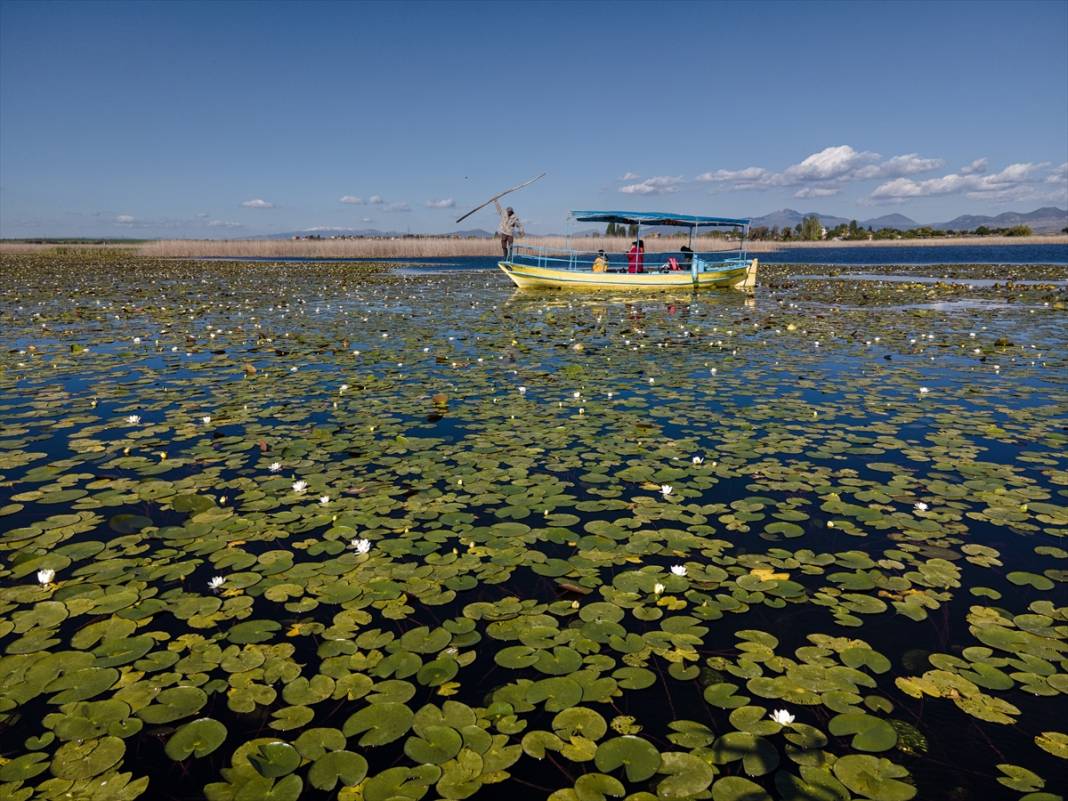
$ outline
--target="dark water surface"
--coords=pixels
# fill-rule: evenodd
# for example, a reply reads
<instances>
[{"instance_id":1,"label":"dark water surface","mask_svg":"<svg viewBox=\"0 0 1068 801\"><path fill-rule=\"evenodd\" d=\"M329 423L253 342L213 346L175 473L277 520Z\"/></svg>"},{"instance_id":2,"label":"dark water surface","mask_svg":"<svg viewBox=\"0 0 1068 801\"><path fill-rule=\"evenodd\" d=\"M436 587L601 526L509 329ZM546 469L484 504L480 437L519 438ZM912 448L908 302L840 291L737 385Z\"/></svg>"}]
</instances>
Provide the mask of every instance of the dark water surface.
<instances>
[{"instance_id":1,"label":"dark water surface","mask_svg":"<svg viewBox=\"0 0 1068 801\"><path fill-rule=\"evenodd\" d=\"M1051 801L1063 794L1068 720L1068 374L1065 269L1045 265L912 267L909 275L953 280L884 280L886 261L842 272L767 263L756 294L530 294L514 290L486 258L391 270L368 264L107 261L0 256L0 798L290 799L654 799L890 801Z\"/></svg>"},{"instance_id":2,"label":"dark water surface","mask_svg":"<svg viewBox=\"0 0 1068 801\"><path fill-rule=\"evenodd\" d=\"M1068 265L1068 244L1020 244L1022 245L912 246L822 247L818 248L784 248L774 251L754 254L764 263L771 264L896 265L1009 264L1013 265L1046 264ZM442 269L496 269L496 257L426 257L415 259L391 259L398 263L413 262ZM274 259L263 257L248 257L236 260L219 256L218 260L261 262L314 263L374 262L382 259L320 259L297 257Z\"/></svg>"}]
</instances>

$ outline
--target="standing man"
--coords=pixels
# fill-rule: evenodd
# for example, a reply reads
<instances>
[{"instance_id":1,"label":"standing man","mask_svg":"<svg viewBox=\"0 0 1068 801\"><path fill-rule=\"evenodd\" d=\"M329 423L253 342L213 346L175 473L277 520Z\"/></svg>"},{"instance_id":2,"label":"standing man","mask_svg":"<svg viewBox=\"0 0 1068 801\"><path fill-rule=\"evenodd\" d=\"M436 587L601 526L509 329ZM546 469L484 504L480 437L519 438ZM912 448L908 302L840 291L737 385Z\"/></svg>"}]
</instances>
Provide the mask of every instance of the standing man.
<instances>
[{"instance_id":1,"label":"standing man","mask_svg":"<svg viewBox=\"0 0 1068 801\"><path fill-rule=\"evenodd\" d=\"M507 260L517 232L521 237L525 233L522 225L512 207L502 208L497 200L493 200L500 218L498 229L498 233L501 239L503 258Z\"/></svg>"}]
</instances>

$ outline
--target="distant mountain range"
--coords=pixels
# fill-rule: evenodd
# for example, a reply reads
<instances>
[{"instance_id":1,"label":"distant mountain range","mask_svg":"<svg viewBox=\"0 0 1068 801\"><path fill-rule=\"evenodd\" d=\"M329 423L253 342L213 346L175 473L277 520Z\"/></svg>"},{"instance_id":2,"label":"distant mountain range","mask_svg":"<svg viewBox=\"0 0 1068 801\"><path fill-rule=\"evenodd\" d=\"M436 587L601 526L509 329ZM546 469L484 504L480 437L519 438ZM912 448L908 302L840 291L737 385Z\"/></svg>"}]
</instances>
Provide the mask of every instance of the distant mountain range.
<instances>
[{"instance_id":1,"label":"distant mountain range","mask_svg":"<svg viewBox=\"0 0 1068 801\"><path fill-rule=\"evenodd\" d=\"M1036 233L1057 233L1068 226L1068 211L1053 207L1044 207L1028 213L1006 212L995 216L973 215L963 215L947 222L919 223L906 216L896 213L865 220L858 220L858 226L867 229L893 228L904 230L926 226L939 230L973 230L981 226L992 228L1003 228L1019 225L1027 225ZM817 212L801 212L791 209L783 209L751 220L751 226L784 227L795 227L806 217L814 213L825 227L830 228L849 223L849 219Z\"/></svg>"},{"instance_id":2,"label":"distant mountain range","mask_svg":"<svg viewBox=\"0 0 1068 801\"><path fill-rule=\"evenodd\" d=\"M860 228L878 230L885 227L906 230L927 225L936 230L971 230L984 225L990 228L1004 228L1022 224L1031 227L1034 233L1057 233L1068 226L1068 211L1053 207L1044 207L1028 213L1006 212L995 216L965 215L946 222L932 223L919 223L904 215L895 213L858 221ZM252 238L259 239L291 239L295 237L319 236L325 239L332 237L378 238L411 236L410 233L372 229L318 227L310 229L277 233ZM791 209L783 209L763 216L751 218L751 225L784 228L797 226L805 217L815 214L827 229L849 223L851 219L818 212L801 212ZM494 238L493 232L479 228L454 231L430 236L452 236L464 238ZM643 233L651 234L657 232L664 234L678 233L679 229L662 226L643 226ZM571 232L572 237L596 236L603 233L603 227ZM543 234L556 237L562 234Z\"/></svg>"}]
</instances>

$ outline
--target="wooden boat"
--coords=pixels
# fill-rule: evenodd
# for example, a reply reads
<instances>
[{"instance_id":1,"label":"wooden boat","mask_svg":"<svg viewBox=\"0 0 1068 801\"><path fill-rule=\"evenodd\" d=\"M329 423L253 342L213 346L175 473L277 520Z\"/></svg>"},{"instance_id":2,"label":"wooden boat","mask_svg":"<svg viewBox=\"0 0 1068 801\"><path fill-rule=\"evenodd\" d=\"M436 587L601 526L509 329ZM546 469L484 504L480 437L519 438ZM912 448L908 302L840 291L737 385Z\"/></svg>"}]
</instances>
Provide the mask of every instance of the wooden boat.
<instances>
[{"instance_id":1,"label":"wooden boat","mask_svg":"<svg viewBox=\"0 0 1068 801\"><path fill-rule=\"evenodd\" d=\"M499 267L519 288L536 289L680 290L704 288L735 288L750 290L755 286L757 260L748 258L744 247L750 220L647 212L605 211L571 211L571 218L578 222L600 222L636 226L635 242L641 242L641 225L687 227L690 235L688 248L643 253L639 256L634 249L626 254L601 254L570 249L558 250L514 244L507 258L499 263ZM728 251L696 253L692 249L694 234L702 228L732 228L742 231L738 248Z\"/></svg>"}]
</instances>

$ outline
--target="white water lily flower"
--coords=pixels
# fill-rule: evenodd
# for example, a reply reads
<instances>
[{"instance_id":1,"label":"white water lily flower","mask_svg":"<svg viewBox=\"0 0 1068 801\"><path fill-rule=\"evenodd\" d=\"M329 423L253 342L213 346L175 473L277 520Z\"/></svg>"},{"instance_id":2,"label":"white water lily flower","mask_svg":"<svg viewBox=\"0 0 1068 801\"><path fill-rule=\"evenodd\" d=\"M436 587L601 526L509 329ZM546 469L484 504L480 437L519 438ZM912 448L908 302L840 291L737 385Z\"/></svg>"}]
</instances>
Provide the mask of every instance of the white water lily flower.
<instances>
[{"instance_id":1,"label":"white water lily flower","mask_svg":"<svg viewBox=\"0 0 1068 801\"><path fill-rule=\"evenodd\" d=\"M45 568L37 571L37 580L42 585L46 585L51 584L55 576L55 569Z\"/></svg>"},{"instance_id":2,"label":"white water lily flower","mask_svg":"<svg viewBox=\"0 0 1068 801\"><path fill-rule=\"evenodd\" d=\"M696 455L692 457L692 463L695 465L700 465L704 463L704 458Z\"/></svg>"},{"instance_id":3,"label":"white water lily flower","mask_svg":"<svg viewBox=\"0 0 1068 801\"><path fill-rule=\"evenodd\" d=\"M773 721L783 726L788 725L794 722L795 716L787 711L786 709L779 709L772 712L770 716Z\"/></svg>"},{"instance_id":4,"label":"white water lily flower","mask_svg":"<svg viewBox=\"0 0 1068 801\"><path fill-rule=\"evenodd\" d=\"M211 415L206 415L201 418L203 424L207 425L211 423L212 419Z\"/></svg>"},{"instance_id":5,"label":"white water lily flower","mask_svg":"<svg viewBox=\"0 0 1068 801\"><path fill-rule=\"evenodd\" d=\"M138 415L130 415L125 418L126 422L132 425L140 424L142 418Z\"/></svg>"},{"instance_id":6,"label":"white water lily flower","mask_svg":"<svg viewBox=\"0 0 1068 801\"><path fill-rule=\"evenodd\" d=\"M319 503L323 505L327 505L330 501L330 495L323 495L319 497Z\"/></svg>"},{"instance_id":7,"label":"white water lily flower","mask_svg":"<svg viewBox=\"0 0 1068 801\"><path fill-rule=\"evenodd\" d=\"M349 547L355 550L359 554L367 554L371 548L371 544L370 540L361 538L362 539L353 539L350 543Z\"/></svg>"},{"instance_id":8,"label":"white water lily flower","mask_svg":"<svg viewBox=\"0 0 1068 801\"><path fill-rule=\"evenodd\" d=\"M301 493L305 491L308 485L306 480L299 480L294 482L291 486L293 491L297 493Z\"/></svg>"},{"instance_id":9,"label":"white water lily flower","mask_svg":"<svg viewBox=\"0 0 1068 801\"><path fill-rule=\"evenodd\" d=\"M349 385L347 384L341 384L339 387L339 394L342 394L349 389Z\"/></svg>"},{"instance_id":10,"label":"white water lily flower","mask_svg":"<svg viewBox=\"0 0 1068 801\"><path fill-rule=\"evenodd\" d=\"M665 591L665 586L661 583L656 583L654 586L654 594L660 595Z\"/></svg>"},{"instance_id":11,"label":"white water lily flower","mask_svg":"<svg viewBox=\"0 0 1068 801\"><path fill-rule=\"evenodd\" d=\"M213 590L217 590L222 587L225 582L225 578L221 576L215 576L210 579L208 583L209 589Z\"/></svg>"},{"instance_id":12,"label":"white water lily flower","mask_svg":"<svg viewBox=\"0 0 1068 801\"><path fill-rule=\"evenodd\" d=\"M927 394L929 393L929 389L930 388L923 386L919 388L919 393L922 394Z\"/></svg>"},{"instance_id":13,"label":"white water lily flower","mask_svg":"<svg viewBox=\"0 0 1068 801\"><path fill-rule=\"evenodd\" d=\"M914 508L918 511L927 511L929 508L928 504L922 502L918 502L914 504Z\"/></svg>"},{"instance_id":14,"label":"white water lily flower","mask_svg":"<svg viewBox=\"0 0 1068 801\"><path fill-rule=\"evenodd\" d=\"M272 462L268 467L269 471L273 473L281 471L282 467L281 463L277 462Z\"/></svg>"},{"instance_id":15,"label":"white water lily flower","mask_svg":"<svg viewBox=\"0 0 1068 801\"><path fill-rule=\"evenodd\" d=\"M581 392L579 391L574 391L573 394L573 398L577 399L581 397Z\"/></svg>"},{"instance_id":16,"label":"white water lily flower","mask_svg":"<svg viewBox=\"0 0 1068 801\"><path fill-rule=\"evenodd\" d=\"M670 485L664 484L660 486L660 492L664 497L668 497L673 491L673 487Z\"/></svg>"},{"instance_id":17,"label":"white water lily flower","mask_svg":"<svg viewBox=\"0 0 1068 801\"><path fill-rule=\"evenodd\" d=\"M521 394L525 394L527 392L527 388L524 386L519 386L517 391Z\"/></svg>"},{"instance_id":18,"label":"white water lily flower","mask_svg":"<svg viewBox=\"0 0 1068 801\"><path fill-rule=\"evenodd\" d=\"M682 565L672 565L671 570L672 574L678 576L686 576L687 572L687 568Z\"/></svg>"}]
</instances>

